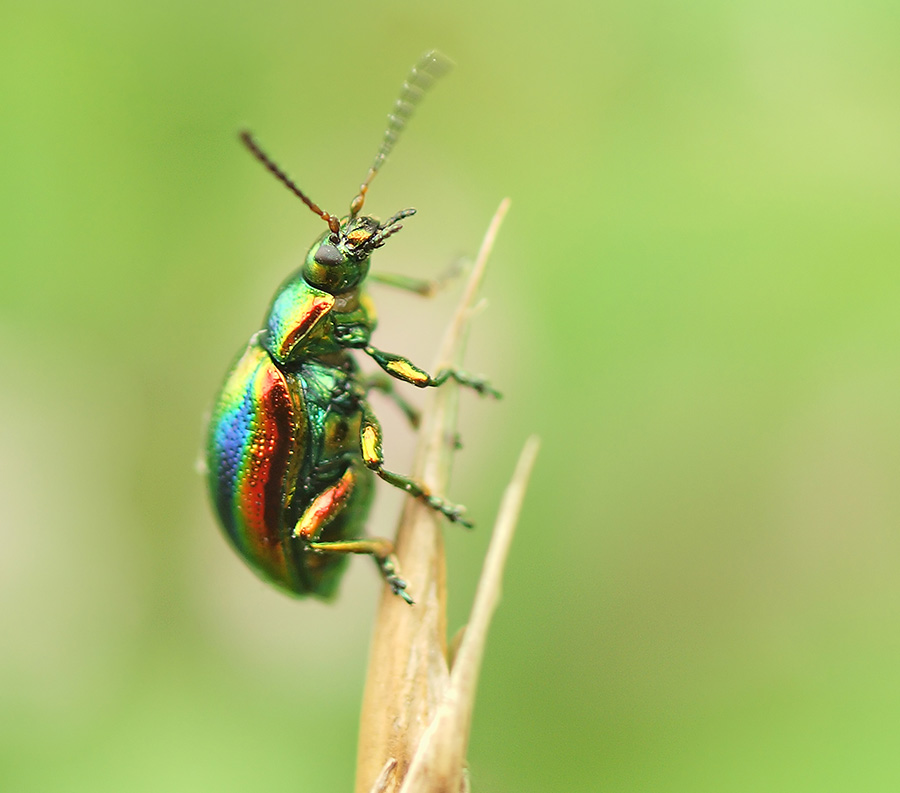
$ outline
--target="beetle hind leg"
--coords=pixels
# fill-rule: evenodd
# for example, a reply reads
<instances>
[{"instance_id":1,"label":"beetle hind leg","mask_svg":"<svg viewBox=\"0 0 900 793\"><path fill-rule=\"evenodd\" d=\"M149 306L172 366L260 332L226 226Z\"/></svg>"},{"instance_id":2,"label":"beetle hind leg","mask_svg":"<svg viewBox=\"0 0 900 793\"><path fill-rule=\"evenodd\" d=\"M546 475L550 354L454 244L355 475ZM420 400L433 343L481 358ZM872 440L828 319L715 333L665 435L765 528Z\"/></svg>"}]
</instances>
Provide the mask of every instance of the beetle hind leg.
<instances>
[{"instance_id":1,"label":"beetle hind leg","mask_svg":"<svg viewBox=\"0 0 900 793\"><path fill-rule=\"evenodd\" d=\"M392 541L378 537L329 541L317 541L322 531L346 506L356 482L356 473L348 467L341 479L321 492L304 511L292 532L293 536L302 539L310 551L325 554L367 554L372 556L382 576L393 592L411 605L415 602L406 590L408 584L399 574L399 568Z\"/></svg>"},{"instance_id":2,"label":"beetle hind leg","mask_svg":"<svg viewBox=\"0 0 900 793\"><path fill-rule=\"evenodd\" d=\"M321 553L334 553L345 554L350 553L371 555L386 583L391 587L392 593L400 597L412 606L415 602L406 590L408 585L406 581L399 575L399 565L393 550L393 543L385 538L367 538L365 539L322 542L312 541L308 543L308 547L313 551Z\"/></svg>"},{"instance_id":3,"label":"beetle hind leg","mask_svg":"<svg viewBox=\"0 0 900 793\"><path fill-rule=\"evenodd\" d=\"M382 436L381 427L371 410L365 407L360 430L360 441L363 460L366 466L383 480L394 486L421 500L432 509L440 513L453 522L459 523L467 528L473 528L473 523L464 517L465 507L451 503L433 494L426 485L410 477L387 470L383 467Z\"/></svg>"}]
</instances>

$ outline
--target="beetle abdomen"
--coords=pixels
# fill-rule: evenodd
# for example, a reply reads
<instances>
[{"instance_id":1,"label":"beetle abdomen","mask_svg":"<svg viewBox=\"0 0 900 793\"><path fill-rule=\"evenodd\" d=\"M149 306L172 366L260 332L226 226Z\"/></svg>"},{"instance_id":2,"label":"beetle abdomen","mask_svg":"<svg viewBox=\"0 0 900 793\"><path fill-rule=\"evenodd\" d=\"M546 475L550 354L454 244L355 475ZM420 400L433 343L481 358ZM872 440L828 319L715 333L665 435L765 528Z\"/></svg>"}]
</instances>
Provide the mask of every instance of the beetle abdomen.
<instances>
[{"instance_id":1,"label":"beetle abdomen","mask_svg":"<svg viewBox=\"0 0 900 793\"><path fill-rule=\"evenodd\" d=\"M211 417L207 457L212 498L226 534L236 549L261 576L293 591L296 587L284 546L288 529L284 526L285 489L296 478L292 471L296 460L303 458L303 426L297 427L296 408L284 376L254 339L226 378Z\"/></svg>"}]
</instances>

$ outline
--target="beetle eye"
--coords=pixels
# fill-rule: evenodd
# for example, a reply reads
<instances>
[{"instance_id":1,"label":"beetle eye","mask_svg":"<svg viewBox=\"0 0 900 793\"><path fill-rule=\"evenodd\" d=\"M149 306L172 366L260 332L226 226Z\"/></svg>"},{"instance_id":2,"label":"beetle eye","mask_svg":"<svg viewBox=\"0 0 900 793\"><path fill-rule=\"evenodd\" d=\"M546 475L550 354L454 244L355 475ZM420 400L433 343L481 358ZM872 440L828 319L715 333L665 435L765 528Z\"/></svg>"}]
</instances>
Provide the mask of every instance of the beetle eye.
<instances>
[{"instance_id":1,"label":"beetle eye","mask_svg":"<svg viewBox=\"0 0 900 793\"><path fill-rule=\"evenodd\" d=\"M343 256L334 245L323 243L319 247L314 256L314 260L319 264L325 266L335 266L341 264L343 260Z\"/></svg>"}]
</instances>

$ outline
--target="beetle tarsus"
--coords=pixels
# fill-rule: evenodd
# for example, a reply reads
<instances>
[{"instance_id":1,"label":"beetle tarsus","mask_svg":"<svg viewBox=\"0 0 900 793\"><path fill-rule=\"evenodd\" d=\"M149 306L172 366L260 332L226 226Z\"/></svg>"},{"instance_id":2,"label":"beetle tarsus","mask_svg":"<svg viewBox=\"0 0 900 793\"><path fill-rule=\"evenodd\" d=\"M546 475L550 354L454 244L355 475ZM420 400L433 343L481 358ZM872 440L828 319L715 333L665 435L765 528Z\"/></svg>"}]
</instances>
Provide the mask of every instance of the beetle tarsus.
<instances>
[{"instance_id":1,"label":"beetle tarsus","mask_svg":"<svg viewBox=\"0 0 900 793\"><path fill-rule=\"evenodd\" d=\"M484 377L473 375L463 370L449 368L440 370L429 385L438 386L442 384L451 378L461 385L468 387L476 391L480 395L485 396L489 396L495 399L502 399L502 394L498 390L494 389Z\"/></svg>"},{"instance_id":2,"label":"beetle tarsus","mask_svg":"<svg viewBox=\"0 0 900 793\"><path fill-rule=\"evenodd\" d=\"M397 566L397 560L393 553L383 557L374 557L386 582L391 588L392 593L400 597L410 605L414 605L415 602L407 591L407 582L399 576Z\"/></svg>"},{"instance_id":3,"label":"beetle tarsus","mask_svg":"<svg viewBox=\"0 0 900 793\"><path fill-rule=\"evenodd\" d=\"M436 496L426 493L424 493L421 497L428 506L444 515L451 522L458 523L466 528L473 529L474 525L470 520L464 517L466 510L465 506L452 504Z\"/></svg>"},{"instance_id":4,"label":"beetle tarsus","mask_svg":"<svg viewBox=\"0 0 900 793\"><path fill-rule=\"evenodd\" d=\"M387 583L391 586L392 593L402 598L408 605L415 605L415 602L406 590L407 584L403 579L394 577L387 579Z\"/></svg>"}]
</instances>

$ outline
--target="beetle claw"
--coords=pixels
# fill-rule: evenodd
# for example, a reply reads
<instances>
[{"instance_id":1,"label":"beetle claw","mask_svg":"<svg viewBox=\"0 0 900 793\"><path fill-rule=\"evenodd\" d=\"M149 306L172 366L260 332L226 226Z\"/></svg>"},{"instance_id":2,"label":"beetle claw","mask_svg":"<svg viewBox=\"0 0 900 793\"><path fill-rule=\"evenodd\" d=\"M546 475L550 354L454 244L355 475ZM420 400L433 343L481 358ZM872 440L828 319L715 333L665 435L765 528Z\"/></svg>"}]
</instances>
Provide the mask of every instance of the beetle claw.
<instances>
[{"instance_id":1,"label":"beetle claw","mask_svg":"<svg viewBox=\"0 0 900 793\"><path fill-rule=\"evenodd\" d=\"M466 513L466 508L461 505L451 505L436 498L432 497L436 503L428 502L432 506L443 514L450 522L458 523L467 528L474 528L474 524L471 521L464 517Z\"/></svg>"},{"instance_id":2,"label":"beetle claw","mask_svg":"<svg viewBox=\"0 0 900 793\"><path fill-rule=\"evenodd\" d=\"M391 587L392 593L402 598L407 603L414 606L415 602L406 590L408 582L395 576L387 578L387 582Z\"/></svg>"}]
</instances>

